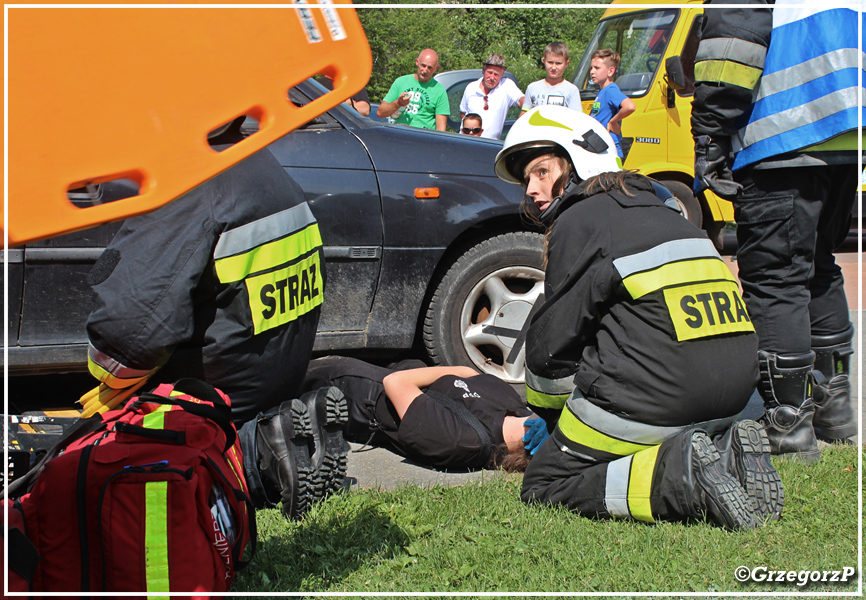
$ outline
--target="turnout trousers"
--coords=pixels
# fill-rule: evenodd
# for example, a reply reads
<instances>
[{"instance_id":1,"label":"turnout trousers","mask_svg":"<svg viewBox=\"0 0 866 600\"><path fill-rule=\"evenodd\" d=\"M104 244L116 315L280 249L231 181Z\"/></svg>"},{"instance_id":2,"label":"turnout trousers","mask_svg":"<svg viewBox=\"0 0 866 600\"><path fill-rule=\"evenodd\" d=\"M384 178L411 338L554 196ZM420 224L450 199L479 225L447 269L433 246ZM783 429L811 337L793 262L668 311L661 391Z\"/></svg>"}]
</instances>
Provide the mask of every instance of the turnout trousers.
<instances>
[{"instance_id":1,"label":"turnout trousers","mask_svg":"<svg viewBox=\"0 0 866 600\"><path fill-rule=\"evenodd\" d=\"M588 424L601 409L587 409L587 400L573 396L568 401L557 426L532 459L525 473L521 495L522 501L564 506L587 517L630 518L652 523L658 520L679 521L700 517L708 510L693 473L691 438L696 431L705 431L710 435L728 428L738 416L684 427L658 427L631 422L626 436L613 437ZM624 419L612 416L612 420L624 423ZM629 435L633 441L624 440Z\"/></svg>"},{"instance_id":2,"label":"turnout trousers","mask_svg":"<svg viewBox=\"0 0 866 600\"><path fill-rule=\"evenodd\" d=\"M851 212L856 196L858 173L856 164L770 169L748 169L736 177L745 187L734 204L737 227L739 276L743 287L743 296L759 338L759 349L779 354L800 354L810 352L811 335L824 336L839 334L849 329L849 313L841 269L836 263L833 252L844 241L850 226Z\"/></svg>"},{"instance_id":3,"label":"turnout trousers","mask_svg":"<svg viewBox=\"0 0 866 600\"><path fill-rule=\"evenodd\" d=\"M531 461L524 476L521 498L526 502L539 502L552 505L562 505L587 517L630 518L652 523L658 520L677 521L700 517L705 508L699 501L693 485L688 485L687 480L693 481L690 456L692 429L680 433L659 445L649 447L633 454L608 460L580 453L560 442L556 433L547 439Z\"/></svg>"}]
</instances>

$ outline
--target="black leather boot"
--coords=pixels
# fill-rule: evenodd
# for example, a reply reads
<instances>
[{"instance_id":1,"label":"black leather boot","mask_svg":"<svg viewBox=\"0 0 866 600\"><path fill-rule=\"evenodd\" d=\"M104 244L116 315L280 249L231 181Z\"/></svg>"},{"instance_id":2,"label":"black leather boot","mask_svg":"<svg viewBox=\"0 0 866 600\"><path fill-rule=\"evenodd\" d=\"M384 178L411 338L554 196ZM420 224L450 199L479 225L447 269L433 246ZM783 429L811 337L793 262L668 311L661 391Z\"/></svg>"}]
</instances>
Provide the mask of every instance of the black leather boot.
<instances>
[{"instance_id":1,"label":"black leather boot","mask_svg":"<svg viewBox=\"0 0 866 600\"><path fill-rule=\"evenodd\" d=\"M816 355L814 369L822 374L824 380L813 387L814 402L816 407L813 424L816 435L820 438L828 441L843 440L857 434L856 414L850 399L850 382L849 377L850 357L853 353L852 342L854 329L852 324L848 330L839 334L827 336L811 336L812 349Z\"/></svg>"},{"instance_id":2,"label":"black leather boot","mask_svg":"<svg viewBox=\"0 0 866 600\"><path fill-rule=\"evenodd\" d=\"M314 498L313 483L316 469L312 461L313 431L305 403L298 399L282 402L279 407L259 416L256 423L255 442L258 470L263 488L271 506L280 500L282 513L290 519L298 519L307 511Z\"/></svg>"},{"instance_id":3,"label":"black leather boot","mask_svg":"<svg viewBox=\"0 0 866 600\"><path fill-rule=\"evenodd\" d=\"M753 504L748 497L735 475L727 470L719 452L707 434L696 429L685 441L685 459L686 471L684 475L686 487L694 496L697 506L704 507L709 517L720 525L730 530L749 529L754 528L756 524Z\"/></svg>"},{"instance_id":4,"label":"black leather boot","mask_svg":"<svg viewBox=\"0 0 866 600\"><path fill-rule=\"evenodd\" d=\"M797 355L779 355L758 350L760 377L758 389L765 403L765 413L761 420L767 434L772 454L795 459L810 463L820 460L821 455L813 427L813 419L815 408L812 397L814 352Z\"/></svg>"},{"instance_id":5,"label":"black leather boot","mask_svg":"<svg viewBox=\"0 0 866 600\"><path fill-rule=\"evenodd\" d=\"M312 482L312 492L315 498L319 499L343 489L347 465L347 458L350 447L343 437L343 430L348 421L348 403L340 388L333 386L310 391L303 395L300 400L306 404L314 440L311 460L315 470Z\"/></svg>"},{"instance_id":6,"label":"black leather boot","mask_svg":"<svg viewBox=\"0 0 866 600\"><path fill-rule=\"evenodd\" d=\"M784 501L784 493L781 479L769 459L770 443L764 428L754 420L737 421L721 435L712 440L721 456L724 466L732 474L736 476L753 505L757 525L762 525L766 519L776 520L780 518Z\"/></svg>"}]
</instances>

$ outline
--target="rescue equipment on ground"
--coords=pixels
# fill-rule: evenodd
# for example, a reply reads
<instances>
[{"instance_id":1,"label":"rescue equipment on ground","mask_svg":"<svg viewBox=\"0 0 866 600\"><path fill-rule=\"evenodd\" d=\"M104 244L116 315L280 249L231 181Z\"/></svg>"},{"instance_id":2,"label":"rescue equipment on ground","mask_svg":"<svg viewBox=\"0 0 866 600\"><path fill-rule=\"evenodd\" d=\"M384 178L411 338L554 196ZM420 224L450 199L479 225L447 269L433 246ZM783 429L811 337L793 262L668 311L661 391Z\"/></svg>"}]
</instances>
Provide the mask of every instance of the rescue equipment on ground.
<instances>
[{"instance_id":1,"label":"rescue equipment on ground","mask_svg":"<svg viewBox=\"0 0 866 600\"><path fill-rule=\"evenodd\" d=\"M8 486L8 497L16 499L10 509L12 524L18 522L26 538L14 536L23 547L32 546L39 562L24 564L18 574L30 576L29 592L138 592L163 596L173 592L226 592L237 571L248 564L243 552L250 546L250 557L255 553L256 537L255 513L244 477L242 452L231 417L229 397L200 380L184 379L132 398L123 409L78 421L29 473Z\"/></svg>"}]
</instances>

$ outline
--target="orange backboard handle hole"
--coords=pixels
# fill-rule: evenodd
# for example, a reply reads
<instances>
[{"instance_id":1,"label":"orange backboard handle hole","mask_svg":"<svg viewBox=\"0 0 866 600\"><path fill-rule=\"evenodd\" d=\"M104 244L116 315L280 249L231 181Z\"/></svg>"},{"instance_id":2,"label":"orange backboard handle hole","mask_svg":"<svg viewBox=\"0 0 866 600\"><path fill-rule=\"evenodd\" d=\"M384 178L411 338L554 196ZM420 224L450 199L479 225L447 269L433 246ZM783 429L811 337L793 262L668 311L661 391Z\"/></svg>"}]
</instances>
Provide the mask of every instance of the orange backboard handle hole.
<instances>
[{"instance_id":1,"label":"orange backboard handle hole","mask_svg":"<svg viewBox=\"0 0 866 600\"><path fill-rule=\"evenodd\" d=\"M138 196L142 193L140 181L126 176L109 179L92 180L84 184L73 184L67 191L67 199L75 208L85 209L115 201Z\"/></svg>"},{"instance_id":2,"label":"orange backboard handle hole","mask_svg":"<svg viewBox=\"0 0 866 600\"><path fill-rule=\"evenodd\" d=\"M237 116L219 125L207 133L207 142L210 147L217 152L222 152L259 131L260 125L264 115L264 111L260 107L256 107L242 115ZM232 124L241 119L243 123L239 125L240 129L244 136L242 139L235 139L223 138L222 135L232 128Z\"/></svg>"}]
</instances>

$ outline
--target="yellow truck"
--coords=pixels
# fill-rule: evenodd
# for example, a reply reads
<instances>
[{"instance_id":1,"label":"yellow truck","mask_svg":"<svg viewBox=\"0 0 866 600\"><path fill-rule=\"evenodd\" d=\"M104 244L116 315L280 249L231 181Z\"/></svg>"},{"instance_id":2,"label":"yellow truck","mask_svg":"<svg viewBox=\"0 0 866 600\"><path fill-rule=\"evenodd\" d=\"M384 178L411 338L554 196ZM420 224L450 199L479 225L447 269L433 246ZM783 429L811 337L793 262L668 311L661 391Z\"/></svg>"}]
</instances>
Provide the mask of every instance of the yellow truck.
<instances>
[{"instance_id":1,"label":"yellow truck","mask_svg":"<svg viewBox=\"0 0 866 600\"><path fill-rule=\"evenodd\" d=\"M588 114L599 88L589 80L590 57L598 49L610 48L621 55L621 63L614 80L623 92L634 101L637 110L622 123L624 168L636 170L661 182L676 196L685 215L690 221L706 230L710 238L721 248L723 231L727 222L734 220L732 204L707 191L696 197L692 192L694 152L690 126L691 103L694 91L694 65L703 14L702 2L698 0L668 6L636 0L614 0L603 15L574 73L573 82L580 90L584 111ZM646 7L634 7L646 3Z\"/></svg>"}]
</instances>

